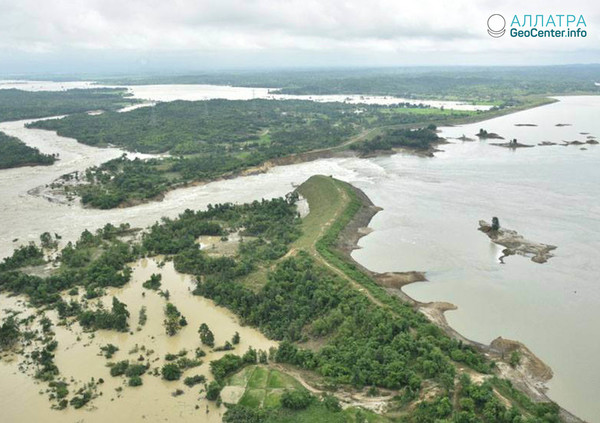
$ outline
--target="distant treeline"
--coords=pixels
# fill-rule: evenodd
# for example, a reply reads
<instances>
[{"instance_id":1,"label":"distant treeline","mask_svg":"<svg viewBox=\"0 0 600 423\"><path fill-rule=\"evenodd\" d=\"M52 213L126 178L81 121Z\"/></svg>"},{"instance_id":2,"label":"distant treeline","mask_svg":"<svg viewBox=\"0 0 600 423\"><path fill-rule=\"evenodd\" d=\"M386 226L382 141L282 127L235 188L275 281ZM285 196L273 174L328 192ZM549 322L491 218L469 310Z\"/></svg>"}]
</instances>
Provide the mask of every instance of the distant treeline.
<instances>
[{"instance_id":1,"label":"distant treeline","mask_svg":"<svg viewBox=\"0 0 600 423\"><path fill-rule=\"evenodd\" d=\"M114 110L140 101L125 96L126 91L122 89L104 89L75 89L63 91L39 91L33 92L14 89L0 89L0 122L60 115L98 110Z\"/></svg>"},{"instance_id":2,"label":"distant treeline","mask_svg":"<svg viewBox=\"0 0 600 423\"><path fill-rule=\"evenodd\" d=\"M384 68L291 70L206 73L172 76L148 76L106 79L105 82L124 84L166 84L170 83L227 85L281 89L280 93L295 94L355 94L388 95L412 98L447 99L500 102L510 101L522 96L579 93L598 93L599 89L593 85L600 73L600 65L565 65L561 66L494 67L477 66Z\"/></svg>"}]
</instances>

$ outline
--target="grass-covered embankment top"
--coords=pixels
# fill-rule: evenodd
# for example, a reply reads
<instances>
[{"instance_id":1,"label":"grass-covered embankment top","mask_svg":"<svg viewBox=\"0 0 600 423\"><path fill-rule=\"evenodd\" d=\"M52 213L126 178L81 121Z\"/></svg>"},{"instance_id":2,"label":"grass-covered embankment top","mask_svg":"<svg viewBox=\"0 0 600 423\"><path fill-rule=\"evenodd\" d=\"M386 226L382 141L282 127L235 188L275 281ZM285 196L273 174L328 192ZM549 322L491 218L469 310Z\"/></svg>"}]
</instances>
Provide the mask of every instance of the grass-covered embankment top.
<instances>
[{"instance_id":1,"label":"grass-covered embankment top","mask_svg":"<svg viewBox=\"0 0 600 423\"><path fill-rule=\"evenodd\" d=\"M19 167L24 166L47 165L51 165L56 161L56 157L54 155L44 154L39 151L39 149L30 147L25 144L17 138L9 136L2 132L0 132L0 169Z\"/></svg>"},{"instance_id":2,"label":"grass-covered embankment top","mask_svg":"<svg viewBox=\"0 0 600 423\"><path fill-rule=\"evenodd\" d=\"M53 116L99 110L113 110L140 102L138 100L126 97L125 89L114 89L75 89L64 91L26 91L14 89L0 89L0 122Z\"/></svg>"}]
</instances>

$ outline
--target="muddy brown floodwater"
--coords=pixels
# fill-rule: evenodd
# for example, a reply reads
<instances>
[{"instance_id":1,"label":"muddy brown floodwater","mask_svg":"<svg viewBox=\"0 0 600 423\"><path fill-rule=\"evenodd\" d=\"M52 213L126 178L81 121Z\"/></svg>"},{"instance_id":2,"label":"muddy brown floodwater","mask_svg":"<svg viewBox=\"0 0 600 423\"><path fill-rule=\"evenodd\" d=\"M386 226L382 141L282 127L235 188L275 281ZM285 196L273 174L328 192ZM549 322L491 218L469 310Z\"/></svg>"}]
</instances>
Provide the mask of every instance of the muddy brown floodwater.
<instances>
[{"instance_id":1,"label":"muddy brown floodwater","mask_svg":"<svg viewBox=\"0 0 600 423\"><path fill-rule=\"evenodd\" d=\"M3 421L26 422L156 422L160 421L181 422L201 421L206 422L220 422L224 408L204 399L203 384L188 389L183 383L183 377L201 374L212 380L208 362L219 358L227 352L211 352L209 348L201 345L197 331L201 323L206 323L215 335L215 345L219 346L231 339L235 332L239 332L241 340L232 353L243 354L250 347L267 351L276 344L253 328L241 326L236 316L229 311L202 297L192 295L193 277L175 272L171 261L159 266L158 259L144 259L132 264L132 279L124 288L110 289L102 299L108 308L113 296L126 303L131 314L129 322L133 334L102 330L91 333L83 332L76 322L68 328L64 326L53 326L59 346L56 351L55 362L60 371L60 377L76 380L69 385L70 393L92 379L104 378L105 383L97 386L101 395L79 410L69 407L64 411L51 410L46 391L47 383L38 383L30 376L19 372L17 364L23 358L17 354L12 361L0 360L0 406ZM152 369L163 366L166 353L176 354L183 349L189 350L188 357L193 358L196 347L202 347L207 353L201 366L187 370L179 381L167 381L151 374ZM166 300L155 291L145 289L141 286L154 272L162 275L162 290L169 290L170 300L187 319L188 324L172 337L166 335L163 323ZM155 351L148 356L151 367L143 377L143 386L130 388L125 377L111 377L106 363L124 360L136 361L140 354L146 355L149 350ZM3 309L24 309L23 298L2 296ZM109 360L100 355L100 347L110 343L118 346L119 351ZM147 310L147 323L137 332L138 314L143 305ZM182 389L185 394L175 397L170 395L177 389ZM56 322L56 313L48 311L47 316Z\"/></svg>"}]
</instances>

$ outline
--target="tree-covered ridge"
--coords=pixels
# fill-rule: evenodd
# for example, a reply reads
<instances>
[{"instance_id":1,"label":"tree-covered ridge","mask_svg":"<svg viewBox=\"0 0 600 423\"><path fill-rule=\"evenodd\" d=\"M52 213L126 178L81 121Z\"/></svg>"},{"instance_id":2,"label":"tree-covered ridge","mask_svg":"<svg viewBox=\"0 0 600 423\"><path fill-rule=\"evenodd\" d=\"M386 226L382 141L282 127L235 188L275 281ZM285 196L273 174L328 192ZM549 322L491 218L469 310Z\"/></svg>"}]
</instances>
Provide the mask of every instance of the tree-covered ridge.
<instances>
[{"instance_id":1,"label":"tree-covered ridge","mask_svg":"<svg viewBox=\"0 0 600 423\"><path fill-rule=\"evenodd\" d=\"M303 100L216 100L203 101L176 101L158 104L153 107L140 108L127 113L110 112L97 115L78 114L59 119L34 122L31 127L54 130L61 136L72 137L87 145L100 146L114 145L133 151L145 153L163 153L168 152L172 155L230 155L237 157L257 154L267 158L338 145L361 128L393 124L413 123L427 120L427 114L409 112L416 107L404 105L407 113L389 113L399 106L355 105L337 102L325 103ZM470 113L455 111L454 116L464 116ZM431 119L439 119L439 115L432 110Z\"/></svg>"},{"instance_id":2,"label":"tree-covered ridge","mask_svg":"<svg viewBox=\"0 0 600 423\"><path fill-rule=\"evenodd\" d=\"M41 153L37 148L30 147L18 139L7 135L0 131L0 169L13 168L23 166L46 165L52 165L57 159L55 155L45 154Z\"/></svg>"},{"instance_id":3,"label":"tree-covered ridge","mask_svg":"<svg viewBox=\"0 0 600 423\"><path fill-rule=\"evenodd\" d=\"M80 142L95 146L115 145L133 151L148 153L170 153L169 157L144 160L122 157L88 169L78 176L80 184L62 184L62 189L81 198L83 204L104 209L125 206L160 198L167 191L194 181L205 181L233 175L262 165L270 160L310 151L340 148L376 128L389 126L431 124L478 115L480 112L452 111L411 106L407 104L396 106L359 105L288 100L257 100L243 101L211 100L193 102L179 101L164 103L123 113L111 112L98 115L77 114L60 119L33 122L30 127L56 130L59 135L76 138Z\"/></svg>"},{"instance_id":4,"label":"tree-covered ridge","mask_svg":"<svg viewBox=\"0 0 600 423\"><path fill-rule=\"evenodd\" d=\"M125 89L107 88L96 89L75 89L63 91L26 91L14 89L0 89L0 121L10 121L24 119L38 118L99 110L113 110L139 102L139 100L125 97Z\"/></svg>"},{"instance_id":5,"label":"tree-covered ridge","mask_svg":"<svg viewBox=\"0 0 600 423\"><path fill-rule=\"evenodd\" d=\"M426 128L410 129L394 129L388 130L379 135L371 139L358 144L353 144L350 148L365 154L371 153L377 151L388 151L400 147L418 150L428 150L437 142L441 140L436 133L436 126L432 124Z\"/></svg>"}]
</instances>

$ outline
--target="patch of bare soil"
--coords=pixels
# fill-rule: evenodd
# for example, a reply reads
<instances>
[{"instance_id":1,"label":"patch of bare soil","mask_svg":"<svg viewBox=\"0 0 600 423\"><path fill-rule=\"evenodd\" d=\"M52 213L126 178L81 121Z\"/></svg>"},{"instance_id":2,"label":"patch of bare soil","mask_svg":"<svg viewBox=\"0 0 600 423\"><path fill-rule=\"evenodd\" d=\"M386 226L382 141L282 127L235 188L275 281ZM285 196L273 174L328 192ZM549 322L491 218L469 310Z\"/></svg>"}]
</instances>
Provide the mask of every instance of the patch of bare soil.
<instances>
[{"instance_id":1,"label":"patch of bare soil","mask_svg":"<svg viewBox=\"0 0 600 423\"><path fill-rule=\"evenodd\" d=\"M209 255L216 256L234 256L237 254L240 243L254 239L257 237L246 236L242 236L239 231L230 234L227 236L201 236L196 240L200 245L200 249L204 251Z\"/></svg>"},{"instance_id":2,"label":"patch of bare soil","mask_svg":"<svg viewBox=\"0 0 600 423\"><path fill-rule=\"evenodd\" d=\"M313 373L287 365L277 364L272 365L273 367L293 377L299 381L301 385L312 393L318 395L326 393L333 395L340 401L341 408L356 407L360 407L381 414L385 413L388 407L389 403L397 393L396 391L389 391L381 389L375 396L370 396L366 394L366 389L358 390L348 387L332 390L330 386L323 385L323 380Z\"/></svg>"},{"instance_id":3,"label":"patch of bare soil","mask_svg":"<svg viewBox=\"0 0 600 423\"><path fill-rule=\"evenodd\" d=\"M392 288L399 289L408 284L427 280L424 272L414 271L410 271L408 272L389 272L377 274L376 277L377 282L382 286L388 288Z\"/></svg>"}]
</instances>

